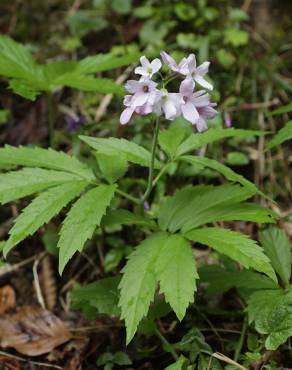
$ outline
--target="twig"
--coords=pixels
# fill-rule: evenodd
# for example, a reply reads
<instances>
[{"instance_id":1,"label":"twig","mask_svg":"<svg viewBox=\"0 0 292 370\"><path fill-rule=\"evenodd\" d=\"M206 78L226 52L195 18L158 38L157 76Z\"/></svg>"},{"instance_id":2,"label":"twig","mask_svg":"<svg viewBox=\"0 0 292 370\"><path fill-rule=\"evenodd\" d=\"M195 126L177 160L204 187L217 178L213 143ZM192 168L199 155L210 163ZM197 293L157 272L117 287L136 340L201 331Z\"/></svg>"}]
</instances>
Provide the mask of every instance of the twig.
<instances>
[{"instance_id":1,"label":"twig","mask_svg":"<svg viewBox=\"0 0 292 370\"><path fill-rule=\"evenodd\" d=\"M31 364L39 366L43 366L57 369L61 369L62 370L64 368L57 365L50 364L39 362L34 361L24 358L14 355L1 351L0 350L0 355L15 359L19 361L26 362L30 363Z\"/></svg>"},{"instance_id":2,"label":"twig","mask_svg":"<svg viewBox=\"0 0 292 370\"><path fill-rule=\"evenodd\" d=\"M0 268L0 277L1 277L9 273L16 271L23 266L30 263L35 260L36 256L32 256L23 261L20 262L12 265L8 264ZM39 254L39 258L40 258L47 252L43 252Z\"/></svg>"},{"instance_id":3,"label":"twig","mask_svg":"<svg viewBox=\"0 0 292 370\"><path fill-rule=\"evenodd\" d=\"M37 268L40 261L40 260L41 259L37 258L34 263L33 265L33 269L34 285L36 291L37 299L40 305L44 310L45 308L45 304L41 289L39 280L38 275Z\"/></svg>"},{"instance_id":4,"label":"twig","mask_svg":"<svg viewBox=\"0 0 292 370\"><path fill-rule=\"evenodd\" d=\"M279 103L279 99L276 98L272 100L267 102L251 103L245 103L241 105L232 107L227 107L224 109L228 112L231 112L245 110L256 110L270 107L271 106L277 105Z\"/></svg>"}]
</instances>

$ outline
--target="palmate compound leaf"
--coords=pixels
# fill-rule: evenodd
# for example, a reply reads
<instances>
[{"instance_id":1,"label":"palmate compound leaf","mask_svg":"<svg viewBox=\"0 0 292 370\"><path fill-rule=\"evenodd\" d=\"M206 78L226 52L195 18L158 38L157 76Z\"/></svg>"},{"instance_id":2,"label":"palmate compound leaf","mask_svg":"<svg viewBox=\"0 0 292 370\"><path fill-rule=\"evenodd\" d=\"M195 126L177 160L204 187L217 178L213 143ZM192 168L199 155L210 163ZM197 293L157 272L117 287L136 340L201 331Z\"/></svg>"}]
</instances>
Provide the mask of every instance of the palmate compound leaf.
<instances>
[{"instance_id":1,"label":"palmate compound leaf","mask_svg":"<svg viewBox=\"0 0 292 370\"><path fill-rule=\"evenodd\" d=\"M270 259L273 267L287 287L289 283L291 275L291 247L290 242L287 236L284 231L278 228L274 227L260 232L259 237L260 242L263 247L266 254Z\"/></svg>"},{"instance_id":2,"label":"palmate compound leaf","mask_svg":"<svg viewBox=\"0 0 292 370\"><path fill-rule=\"evenodd\" d=\"M5 244L3 252L5 257L11 249L28 236L31 235L52 218L61 211L61 209L67 205L71 201L89 184L84 181L77 181L75 182L67 183L51 188L37 196L22 212L17 218L13 227L9 232L10 236Z\"/></svg>"},{"instance_id":3,"label":"palmate compound leaf","mask_svg":"<svg viewBox=\"0 0 292 370\"><path fill-rule=\"evenodd\" d=\"M292 336L292 294L291 290L285 292L284 290L278 288L278 289L268 291L266 290L258 291L253 294L248 301L248 305L247 309L250 323L254 322L257 331L262 334L266 334L267 336L265 343L266 350L276 350L281 344L285 343L288 338Z\"/></svg>"},{"instance_id":4,"label":"palmate compound leaf","mask_svg":"<svg viewBox=\"0 0 292 370\"><path fill-rule=\"evenodd\" d=\"M262 248L259 247L257 243L243 234L223 228L213 227L207 227L201 229L191 230L184 235L188 239L208 246L236 261L241 264L246 268L252 268L260 272L264 273L277 283L277 278L268 258L263 252Z\"/></svg>"},{"instance_id":5,"label":"palmate compound leaf","mask_svg":"<svg viewBox=\"0 0 292 370\"><path fill-rule=\"evenodd\" d=\"M0 175L0 203L4 204L13 200L21 198L60 184L66 183L79 182L83 180L79 176L66 172L57 171L38 168L25 168L18 171L13 171L6 173Z\"/></svg>"},{"instance_id":6,"label":"palmate compound leaf","mask_svg":"<svg viewBox=\"0 0 292 370\"><path fill-rule=\"evenodd\" d=\"M107 214L103 217L102 221L102 225L105 227L110 227L118 225L135 225L144 226L151 229L157 229L157 226L153 220L142 215L138 215L124 209L118 209L116 210L111 210L107 212Z\"/></svg>"},{"instance_id":7,"label":"palmate compound leaf","mask_svg":"<svg viewBox=\"0 0 292 370\"><path fill-rule=\"evenodd\" d=\"M115 193L116 185L100 185L90 190L81 197L72 207L68 213L63 223L60 233L60 238L57 246L59 249L59 269L60 275L63 271L65 266L70 259L77 251L81 251L85 243L93 234L96 227L100 225L101 220Z\"/></svg>"},{"instance_id":8,"label":"palmate compound leaf","mask_svg":"<svg viewBox=\"0 0 292 370\"><path fill-rule=\"evenodd\" d=\"M97 138L86 136L79 136L79 138L99 153L107 154L112 155L124 155L126 160L133 163L143 166L148 167L150 166L151 158L151 154L149 151L135 143L122 138L123 139L113 138ZM157 159L155 162L155 168L160 168L161 164Z\"/></svg>"},{"instance_id":9,"label":"palmate compound leaf","mask_svg":"<svg viewBox=\"0 0 292 370\"><path fill-rule=\"evenodd\" d=\"M242 201L252 196L255 193L238 185L226 184L227 185L215 186L216 187L202 185L184 189L178 191L163 204L159 213L159 224L162 229L175 232L181 229L185 232L193 228L212 221L222 220L224 215L229 219L231 210L227 207L238 204ZM222 213L218 212L222 206ZM246 213L250 213L247 209Z\"/></svg>"},{"instance_id":10,"label":"palmate compound leaf","mask_svg":"<svg viewBox=\"0 0 292 370\"><path fill-rule=\"evenodd\" d=\"M121 291L119 305L121 308L121 318L125 320L127 331L127 343L129 343L134 335L141 320L147 314L150 304L154 297L155 290L158 282L160 283L160 289L180 320L182 320L187 307L193 300L194 293L196 289L196 281L197 275L195 263L190 244L181 235L169 235L166 233L160 232L153 235L141 243L131 255L123 271L123 276L119 287Z\"/></svg>"},{"instance_id":11,"label":"palmate compound leaf","mask_svg":"<svg viewBox=\"0 0 292 370\"><path fill-rule=\"evenodd\" d=\"M16 147L7 145L3 148L0 148L0 168L12 168L15 166L38 167L69 172L79 176L86 180L91 180L95 178L90 168L75 158L68 155L63 152L59 152L52 149L45 149L37 147L22 147L24 146Z\"/></svg>"},{"instance_id":12,"label":"palmate compound leaf","mask_svg":"<svg viewBox=\"0 0 292 370\"><path fill-rule=\"evenodd\" d=\"M284 127L279 130L275 135L266 145L266 150L271 149L281 144L285 141L292 139L292 120L291 120L287 122Z\"/></svg>"},{"instance_id":13,"label":"palmate compound leaf","mask_svg":"<svg viewBox=\"0 0 292 370\"><path fill-rule=\"evenodd\" d=\"M190 135L186 140L181 143L177 150L176 154L177 156L182 155L190 151L199 149L205 145L209 144L221 139L231 137L246 139L252 138L256 136L260 136L265 135L264 131L247 130L231 128L227 129L217 128L213 128L202 133L198 133Z\"/></svg>"}]
</instances>

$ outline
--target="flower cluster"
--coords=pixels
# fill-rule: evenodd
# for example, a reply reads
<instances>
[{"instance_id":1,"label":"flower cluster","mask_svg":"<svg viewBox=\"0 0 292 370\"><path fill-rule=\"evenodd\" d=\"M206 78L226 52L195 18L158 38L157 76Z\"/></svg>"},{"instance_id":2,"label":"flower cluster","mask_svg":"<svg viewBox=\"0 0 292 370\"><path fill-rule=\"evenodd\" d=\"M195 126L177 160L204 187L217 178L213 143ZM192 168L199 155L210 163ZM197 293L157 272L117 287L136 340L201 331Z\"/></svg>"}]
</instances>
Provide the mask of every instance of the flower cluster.
<instances>
[{"instance_id":1,"label":"flower cluster","mask_svg":"<svg viewBox=\"0 0 292 370\"><path fill-rule=\"evenodd\" d=\"M166 119L173 120L181 115L187 120L197 127L198 131L203 131L207 129L206 119L215 117L217 113L214 108L216 104L211 102L209 94L204 90L194 91L196 84L208 90L212 90L213 87L204 77L208 71L210 62L205 62L197 67L196 59L194 54L190 54L187 58L183 58L178 65L170 55L163 51L160 54L164 63L166 63L172 72L168 79L160 81L162 86L158 89L158 83L152 80L153 76L162 68L162 63L160 59L156 58L151 62L144 56L140 57L141 66L135 68L135 73L141 76L139 80L128 80L125 87L130 94L125 96L124 101L125 108L120 117L120 123L125 124L129 122L134 112L141 115L145 115L152 113L159 115L164 114ZM176 93L168 92L165 87L175 76L182 76L184 80L180 83L179 92Z\"/></svg>"}]
</instances>

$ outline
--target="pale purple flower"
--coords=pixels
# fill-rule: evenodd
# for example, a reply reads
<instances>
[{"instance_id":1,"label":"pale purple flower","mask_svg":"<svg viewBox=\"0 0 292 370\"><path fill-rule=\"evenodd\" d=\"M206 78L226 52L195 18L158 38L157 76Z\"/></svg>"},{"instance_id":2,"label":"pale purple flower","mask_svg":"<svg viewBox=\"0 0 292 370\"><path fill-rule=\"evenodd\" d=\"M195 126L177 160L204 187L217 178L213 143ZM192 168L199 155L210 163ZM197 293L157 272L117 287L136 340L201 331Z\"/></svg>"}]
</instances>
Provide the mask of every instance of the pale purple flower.
<instances>
[{"instance_id":1,"label":"pale purple flower","mask_svg":"<svg viewBox=\"0 0 292 370\"><path fill-rule=\"evenodd\" d=\"M232 122L230 114L228 111L225 111L224 116L225 127L228 128L232 127Z\"/></svg>"},{"instance_id":2,"label":"pale purple flower","mask_svg":"<svg viewBox=\"0 0 292 370\"><path fill-rule=\"evenodd\" d=\"M210 119L214 118L217 114L218 113L214 108L218 104L209 102L207 105L199 107L197 107L197 110L199 114L199 119L196 125L198 131L201 132L207 130L208 128L207 124L206 119Z\"/></svg>"},{"instance_id":3,"label":"pale purple flower","mask_svg":"<svg viewBox=\"0 0 292 370\"><path fill-rule=\"evenodd\" d=\"M181 113L180 105L183 104L183 99L180 94L176 93L169 93L166 89L162 89L159 93L160 96L157 102L154 106L153 110L156 114L160 115L163 111L166 119L171 120L177 118Z\"/></svg>"},{"instance_id":4,"label":"pale purple flower","mask_svg":"<svg viewBox=\"0 0 292 370\"><path fill-rule=\"evenodd\" d=\"M191 54L186 58L188 67L187 78L191 78L200 85L205 88L211 90L213 90L213 86L207 81L204 79L204 75L207 74L210 63L206 61L199 66L197 68L196 58L194 54Z\"/></svg>"},{"instance_id":5,"label":"pale purple flower","mask_svg":"<svg viewBox=\"0 0 292 370\"><path fill-rule=\"evenodd\" d=\"M202 90L198 91L194 93L193 91L195 84L193 80L188 78L181 82L180 89L179 89L183 102L181 105L181 111L184 118L189 121L194 125L197 125L200 120L199 108L207 107L210 103L210 96Z\"/></svg>"},{"instance_id":6,"label":"pale purple flower","mask_svg":"<svg viewBox=\"0 0 292 370\"><path fill-rule=\"evenodd\" d=\"M162 59L169 67L173 72L179 73L185 75L188 73L188 62L186 58L183 58L179 64L177 64L173 58L168 54L164 51L161 51L160 54Z\"/></svg>"},{"instance_id":7,"label":"pale purple flower","mask_svg":"<svg viewBox=\"0 0 292 370\"><path fill-rule=\"evenodd\" d=\"M74 115L66 115L65 119L66 123L65 129L70 132L74 132L79 130L86 124L86 120L85 116L81 114L79 117Z\"/></svg>"},{"instance_id":8,"label":"pale purple flower","mask_svg":"<svg viewBox=\"0 0 292 370\"><path fill-rule=\"evenodd\" d=\"M135 68L135 73L140 75L144 77L148 77L150 78L156 73L159 71L162 65L161 61L157 58L155 59L151 62L144 56L143 56L140 58L141 66Z\"/></svg>"}]
</instances>

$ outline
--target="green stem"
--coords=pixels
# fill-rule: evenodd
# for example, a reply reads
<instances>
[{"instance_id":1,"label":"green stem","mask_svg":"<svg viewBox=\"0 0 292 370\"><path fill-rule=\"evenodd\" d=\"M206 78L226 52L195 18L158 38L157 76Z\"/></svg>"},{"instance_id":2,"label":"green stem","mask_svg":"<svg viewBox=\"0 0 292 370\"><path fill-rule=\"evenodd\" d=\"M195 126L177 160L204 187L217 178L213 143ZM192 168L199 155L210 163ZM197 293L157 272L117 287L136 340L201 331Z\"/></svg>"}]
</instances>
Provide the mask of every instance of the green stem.
<instances>
[{"instance_id":1,"label":"green stem","mask_svg":"<svg viewBox=\"0 0 292 370\"><path fill-rule=\"evenodd\" d=\"M117 189L116 192L117 193L119 194L125 198L126 198L136 204L140 205L140 201L139 199L132 196L128 194L121 190Z\"/></svg>"},{"instance_id":2,"label":"green stem","mask_svg":"<svg viewBox=\"0 0 292 370\"><path fill-rule=\"evenodd\" d=\"M49 137L49 141L50 147L54 148L54 122L55 118L54 115L54 111L53 94L50 92L47 93L48 112L48 121Z\"/></svg>"},{"instance_id":3,"label":"green stem","mask_svg":"<svg viewBox=\"0 0 292 370\"><path fill-rule=\"evenodd\" d=\"M156 334L161 341L165 348L165 349L169 351L173 357L175 361L178 359L178 355L176 351L173 347L158 329L156 327L155 332Z\"/></svg>"},{"instance_id":4,"label":"green stem","mask_svg":"<svg viewBox=\"0 0 292 370\"><path fill-rule=\"evenodd\" d=\"M142 198L141 203L142 204L147 200L150 194L153 187L154 167L155 160L155 156L158 138L159 126L159 117L156 118L154 133L152 145L151 156L150 168L149 169L148 182L146 190Z\"/></svg>"},{"instance_id":5,"label":"green stem","mask_svg":"<svg viewBox=\"0 0 292 370\"><path fill-rule=\"evenodd\" d=\"M237 344L234 356L233 360L237 362L242 349L246 332L248 323L247 321L247 317L245 317L244 320L242 327L242 328L239 340Z\"/></svg>"},{"instance_id":6,"label":"green stem","mask_svg":"<svg viewBox=\"0 0 292 370\"><path fill-rule=\"evenodd\" d=\"M152 183L153 188L157 183L163 174L164 174L171 163L172 162L167 162L169 163L164 164L164 166L163 166L158 174L154 179Z\"/></svg>"}]
</instances>

